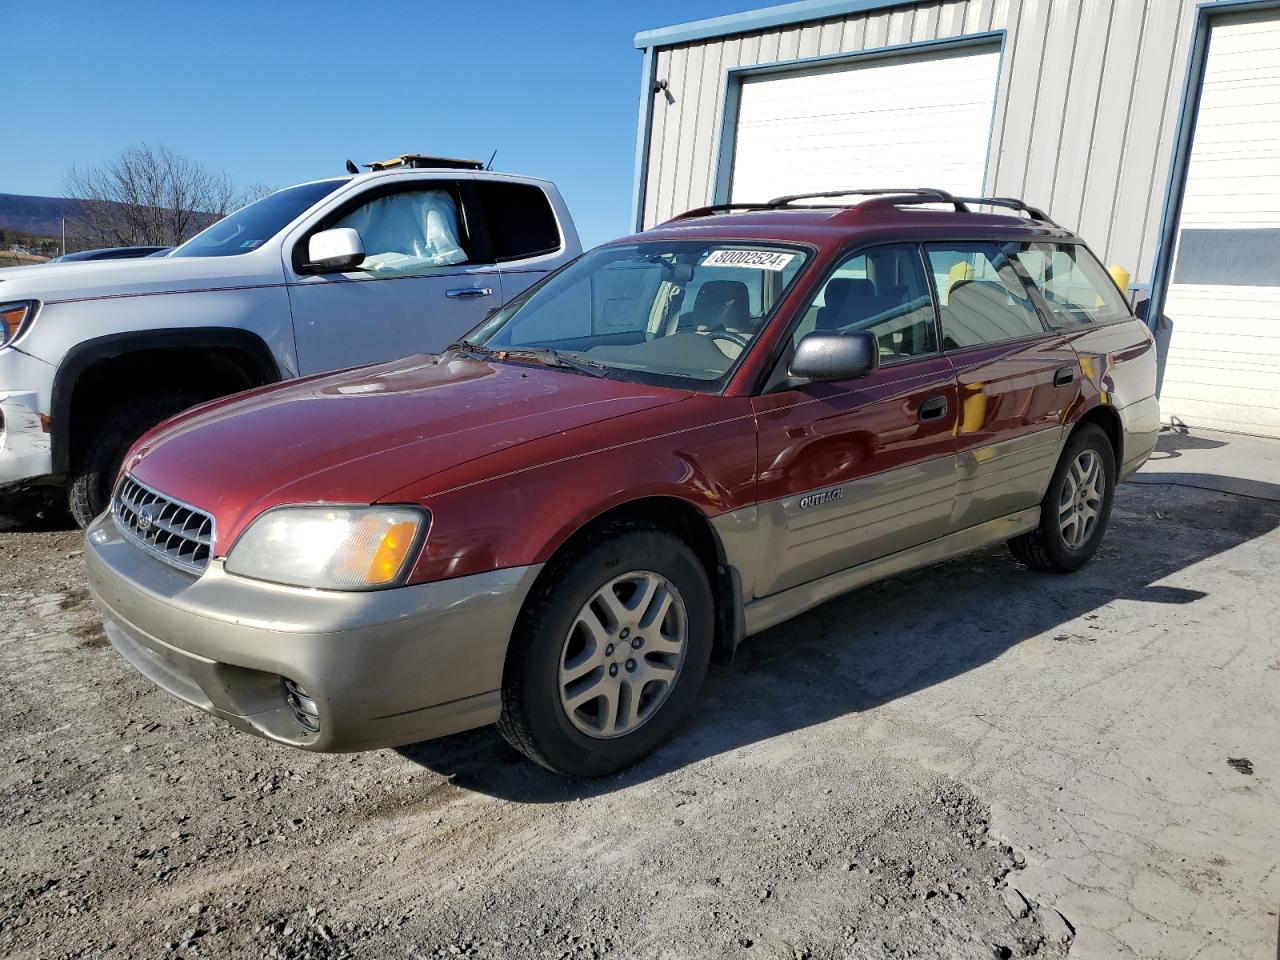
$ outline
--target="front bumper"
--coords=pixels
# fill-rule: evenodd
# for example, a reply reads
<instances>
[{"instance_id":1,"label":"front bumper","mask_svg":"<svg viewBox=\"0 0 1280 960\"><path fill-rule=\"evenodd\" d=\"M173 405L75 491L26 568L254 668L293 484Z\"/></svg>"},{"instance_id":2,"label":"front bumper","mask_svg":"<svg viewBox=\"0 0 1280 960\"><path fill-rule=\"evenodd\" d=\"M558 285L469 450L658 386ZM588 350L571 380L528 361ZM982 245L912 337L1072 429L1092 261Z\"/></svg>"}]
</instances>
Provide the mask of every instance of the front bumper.
<instances>
[{"instance_id":1,"label":"front bumper","mask_svg":"<svg viewBox=\"0 0 1280 960\"><path fill-rule=\"evenodd\" d=\"M349 593L283 587L228 575L216 559L198 579L168 566L124 539L108 514L88 527L85 552L90 588L105 616L108 637L117 650L138 670L168 692L255 735L313 751L351 751L412 743L494 722L500 714L500 688L507 646L516 618L540 566L521 567L390 590ZM319 731L311 733L299 722L285 697L284 677L304 688L319 709Z\"/></svg>"},{"instance_id":2,"label":"front bumper","mask_svg":"<svg viewBox=\"0 0 1280 960\"><path fill-rule=\"evenodd\" d=\"M38 390L52 382L54 370L49 364L16 350L7 348L0 350L0 487L49 475L52 471L51 439L40 417L42 404Z\"/></svg>"}]
</instances>

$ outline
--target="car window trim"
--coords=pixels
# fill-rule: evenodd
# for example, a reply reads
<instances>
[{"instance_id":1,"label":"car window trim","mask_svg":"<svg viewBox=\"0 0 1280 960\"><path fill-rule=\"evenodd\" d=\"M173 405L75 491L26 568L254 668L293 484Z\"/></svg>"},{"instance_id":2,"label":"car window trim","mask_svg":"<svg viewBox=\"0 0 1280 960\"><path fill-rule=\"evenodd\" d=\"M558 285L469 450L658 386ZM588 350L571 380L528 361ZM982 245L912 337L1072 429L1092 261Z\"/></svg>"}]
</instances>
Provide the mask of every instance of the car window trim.
<instances>
[{"instance_id":1,"label":"car window trim","mask_svg":"<svg viewBox=\"0 0 1280 960\"><path fill-rule=\"evenodd\" d=\"M458 241L469 256L465 263L442 265L449 267L470 266L495 266L482 206L471 178L453 177L407 177L403 180L391 179L348 197L323 215L302 233L294 243L290 255L290 264L295 274L306 276L318 273L307 266L307 246L312 236L330 227L345 216L374 200L404 192L439 189L449 192L457 205L461 235ZM414 277L444 276L445 274L423 271Z\"/></svg>"}]
</instances>

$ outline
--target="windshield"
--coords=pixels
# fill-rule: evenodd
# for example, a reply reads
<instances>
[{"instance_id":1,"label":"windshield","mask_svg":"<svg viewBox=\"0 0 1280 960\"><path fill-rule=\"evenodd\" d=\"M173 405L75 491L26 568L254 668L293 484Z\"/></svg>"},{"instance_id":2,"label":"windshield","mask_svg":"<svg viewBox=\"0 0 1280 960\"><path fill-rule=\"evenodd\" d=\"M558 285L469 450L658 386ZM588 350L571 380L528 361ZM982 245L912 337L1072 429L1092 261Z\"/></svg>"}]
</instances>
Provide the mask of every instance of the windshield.
<instances>
[{"instance_id":1,"label":"windshield","mask_svg":"<svg viewBox=\"0 0 1280 960\"><path fill-rule=\"evenodd\" d=\"M332 179L283 189L246 206L215 223L167 255L173 257L197 257L238 255L257 249L309 208L348 181L341 179Z\"/></svg>"},{"instance_id":2,"label":"windshield","mask_svg":"<svg viewBox=\"0 0 1280 960\"><path fill-rule=\"evenodd\" d=\"M473 332L467 341L494 351L546 349L584 359L622 377L705 389L721 385L758 333L763 330L774 309L809 257L799 248L736 242L656 240L598 248L511 302Z\"/></svg>"}]
</instances>

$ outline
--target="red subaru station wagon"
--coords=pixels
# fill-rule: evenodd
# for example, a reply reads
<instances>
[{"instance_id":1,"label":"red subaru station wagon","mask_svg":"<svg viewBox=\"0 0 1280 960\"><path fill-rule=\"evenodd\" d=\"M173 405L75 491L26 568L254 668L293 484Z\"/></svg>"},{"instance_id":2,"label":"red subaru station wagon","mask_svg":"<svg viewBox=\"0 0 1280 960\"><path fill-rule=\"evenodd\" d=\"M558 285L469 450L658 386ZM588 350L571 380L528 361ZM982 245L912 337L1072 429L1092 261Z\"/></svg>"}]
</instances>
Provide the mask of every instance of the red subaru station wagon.
<instances>
[{"instance_id":1,"label":"red subaru station wagon","mask_svg":"<svg viewBox=\"0 0 1280 960\"><path fill-rule=\"evenodd\" d=\"M413 742L495 722L512 744L543 765L571 775L603 775L638 760L668 736L688 713L714 651L729 655L741 640L862 584L1004 540L1026 566L1065 573L1088 562L1104 533L1116 485L1147 460L1158 433L1154 340L1082 240L1020 201L913 189L809 195L690 211L657 228L595 249L515 299L448 351L276 385L198 407L148 433L127 456L110 509L87 530L88 574L112 643L137 669L169 692L258 736L318 752L366 749Z\"/></svg>"}]
</instances>

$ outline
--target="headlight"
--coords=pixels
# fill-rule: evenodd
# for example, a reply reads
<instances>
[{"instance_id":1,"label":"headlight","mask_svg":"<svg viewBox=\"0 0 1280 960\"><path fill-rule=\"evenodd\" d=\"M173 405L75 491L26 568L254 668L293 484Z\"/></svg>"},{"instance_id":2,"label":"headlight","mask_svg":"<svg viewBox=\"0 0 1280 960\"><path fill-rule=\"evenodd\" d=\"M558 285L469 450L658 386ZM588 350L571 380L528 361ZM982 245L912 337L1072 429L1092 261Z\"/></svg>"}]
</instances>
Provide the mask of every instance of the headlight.
<instances>
[{"instance_id":1,"label":"headlight","mask_svg":"<svg viewBox=\"0 0 1280 960\"><path fill-rule=\"evenodd\" d=\"M286 507L269 511L255 520L231 550L224 566L229 573L289 585L338 590L364 590L395 586L402 582L430 519L424 510L408 507L336 508L324 507Z\"/></svg>"},{"instance_id":2,"label":"headlight","mask_svg":"<svg viewBox=\"0 0 1280 960\"><path fill-rule=\"evenodd\" d=\"M19 302L0 303L0 348L16 339L34 315L37 305L36 301L17 301Z\"/></svg>"}]
</instances>

